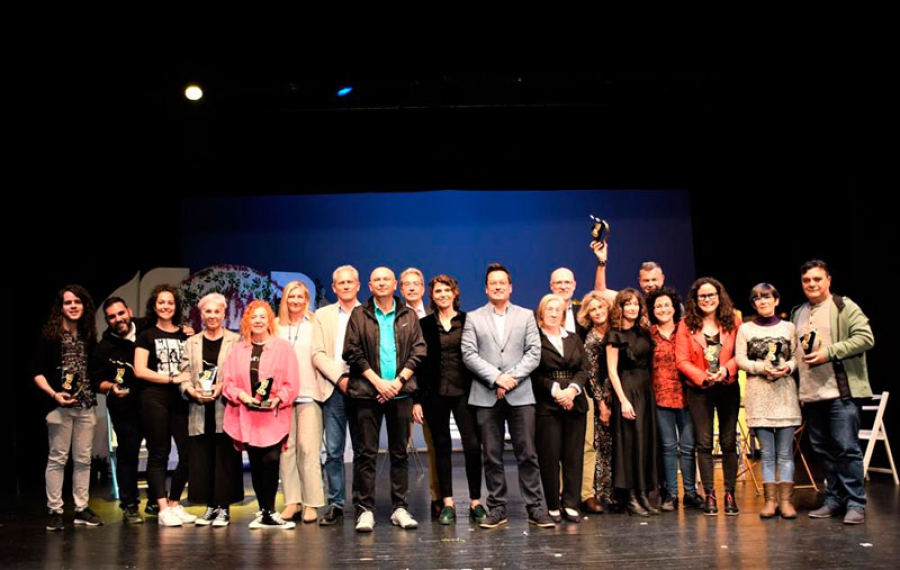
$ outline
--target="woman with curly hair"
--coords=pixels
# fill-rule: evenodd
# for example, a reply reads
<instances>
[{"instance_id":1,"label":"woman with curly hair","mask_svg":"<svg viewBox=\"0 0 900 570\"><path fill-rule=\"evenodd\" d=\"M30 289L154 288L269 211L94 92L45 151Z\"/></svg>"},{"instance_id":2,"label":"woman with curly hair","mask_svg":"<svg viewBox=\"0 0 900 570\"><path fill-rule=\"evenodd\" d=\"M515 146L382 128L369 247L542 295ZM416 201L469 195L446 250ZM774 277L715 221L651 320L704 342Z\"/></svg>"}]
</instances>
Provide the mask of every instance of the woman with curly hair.
<instances>
[{"instance_id":1,"label":"woman with curly hair","mask_svg":"<svg viewBox=\"0 0 900 570\"><path fill-rule=\"evenodd\" d=\"M174 527L195 522L197 517L184 510L180 503L188 478L189 439L188 432L188 405L180 390L180 382L190 381L189 374L179 372L187 335L181 328L182 298L178 289L168 284L161 284L154 288L146 303L145 318L147 327L138 334L135 345L134 371L137 377L144 381L141 390L141 411L147 450L148 511L152 513L149 503L155 502L158 507L158 524ZM174 437L178 454L178 463L172 475L169 492L165 491L171 442Z\"/></svg>"},{"instance_id":2,"label":"woman with curly hair","mask_svg":"<svg viewBox=\"0 0 900 570\"><path fill-rule=\"evenodd\" d=\"M90 294L81 285L71 284L60 290L41 333L32 366L36 386L49 396L53 403L47 402L44 411L48 429L49 451L45 480L49 518L46 529L55 531L63 529L63 500L62 495L66 464L71 451L73 462L72 489L75 506L75 524L94 526L101 524L99 517L88 507L91 463L97 400L88 376L88 357L96 343L95 306Z\"/></svg>"},{"instance_id":3,"label":"woman with curly hair","mask_svg":"<svg viewBox=\"0 0 900 570\"><path fill-rule=\"evenodd\" d=\"M734 498L738 464L737 449L737 422L740 404L740 387L737 382L738 369L734 351L737 331L742 322L725 288L718 280L710 277L702 277L694 282L688 295L683 322L676 332L676 365L688 382L688 402L693 425L701 479L705 495L703 513L710 516L718 514L717 496L714 489L713 438L714 417L718 414L719 445L721 449L724 485L725 515L738 515L739 511Z\"/></svg>"},{"instance_id":4,"label":"woman with curly hair","mask_svg":"<svg viewBox=\"0 0 900 570\"><path fill-rule=\"evenodd\" d=\"M607 336L606 356L610 382L616 395L611 416L613 440L613 486L629 494L625 509L632 515L646 517L660 513L650 502L647 493L658 488L658 453L656 408L651 380L652 342L649 332L642 324L646 318L646 306L638 291L628 287L617 294L611 312L611 329Z\"/></svg>"}]
</instances>

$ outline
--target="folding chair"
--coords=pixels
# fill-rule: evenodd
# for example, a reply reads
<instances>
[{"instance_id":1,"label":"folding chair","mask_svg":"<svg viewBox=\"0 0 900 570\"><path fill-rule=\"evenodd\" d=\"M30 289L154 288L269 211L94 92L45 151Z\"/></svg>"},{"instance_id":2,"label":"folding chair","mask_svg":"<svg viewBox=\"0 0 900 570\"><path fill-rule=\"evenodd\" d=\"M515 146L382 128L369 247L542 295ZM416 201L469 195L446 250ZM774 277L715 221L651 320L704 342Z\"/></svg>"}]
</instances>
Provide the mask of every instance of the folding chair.
<instances>
[{"instance_id":1,"label":"folding chair","mask_svg":"<svg viewBox=\"0 0 900 570\"><path fill-rule=\"evenodd\" d=\"M738 422L738 451L740 459L740 466L737 477L742 478L745 474L749 474L753 482L756 491L756 495L760 496L762 492L762 487L755 474L755 465L759 463L759 459L755 455L756 446L753 445L753 436L752 431L742 422Z\"/></svg>"},{"instance_id":2,"label":"folding chair","mask_svg":"<svg viewBox=\"0 0 900 570\"><path fill-rule=\"evenodd\" d=\"M863 465L865 478L869 479L868 472L871 471L892 474L895 485L900 485L900 481L884 425L884 416L888 400L889 392L885 391L872 397L873 404L862 406L862 412L875 412L875 419L870 429L861 429L858 438L868 440L864 455ZM890 468L882 467L872 467L870 464L875 445L879 441L883 441L889 462Z\"/></svg>"},{"instance_id":3,"label":"folding chair","mask_svg":"<svg viewBox=\"0 0 900 570\"><path fill-rule=\"evenodd\" d=\"M809 484L799 484L795 483L794 489L813 489L818 491L818 487L812 473L807 461L804 456L801 447L801 440L807 423L804 420L795 432L793 437L794 441L794 461L796 467L798 455L801 464L802 464L809 480Z\"/></svg>"}]
</instances>

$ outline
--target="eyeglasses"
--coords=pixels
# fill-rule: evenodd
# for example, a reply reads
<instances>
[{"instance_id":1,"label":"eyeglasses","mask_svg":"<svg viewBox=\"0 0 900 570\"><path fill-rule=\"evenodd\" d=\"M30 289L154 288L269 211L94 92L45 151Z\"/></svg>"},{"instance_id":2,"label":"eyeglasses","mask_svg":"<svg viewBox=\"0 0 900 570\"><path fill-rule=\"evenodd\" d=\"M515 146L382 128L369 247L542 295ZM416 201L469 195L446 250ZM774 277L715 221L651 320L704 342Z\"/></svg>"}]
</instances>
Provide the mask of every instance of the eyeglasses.
<instances>
[{"instance_id":1,"label":"eyeglasses","mask_svg":"<svg viewBox=\"0 0 900 570\"><path fill-rule=\"evenodd\" d=\"M566 285L570 286L574 284L574 281L566 280L562 280L558 281L555 281L551 283L555 286L566 286Z\"/></svg>"},{"instance_id":2,"label":"eyeglasses","mask_svg":"<svg viewBox=\"0 0 900 570\"><path fill-rule=\"evenodd\" d=\"M423 286L423 282L421 281L416 280L414 281L405 281L401 282L401 285L405 287L412 286Z\"/></svg>"},{"instance_id":3,"label":"eyeglasses","mask_svg":"<svg viewBox=\"0 0 900 570\"><path fill-rule=\"evenodd\" d=\"M716 292L717 293L711 293L699 294L697 295L698 299L703 300L709 300L717 298L720 295Z\"/></svg>"},{"instance_id":4,"label":"eyeglasses","mask_svg":"<svg viewBox=\"0 0 900 570\"><path fill-rule=\"evenodd\" d=\"M774 295L770 293L764 293L753 297L752 301L756 302L762 300L770 300L774 299Z\"/></svg>"}]
</instances>

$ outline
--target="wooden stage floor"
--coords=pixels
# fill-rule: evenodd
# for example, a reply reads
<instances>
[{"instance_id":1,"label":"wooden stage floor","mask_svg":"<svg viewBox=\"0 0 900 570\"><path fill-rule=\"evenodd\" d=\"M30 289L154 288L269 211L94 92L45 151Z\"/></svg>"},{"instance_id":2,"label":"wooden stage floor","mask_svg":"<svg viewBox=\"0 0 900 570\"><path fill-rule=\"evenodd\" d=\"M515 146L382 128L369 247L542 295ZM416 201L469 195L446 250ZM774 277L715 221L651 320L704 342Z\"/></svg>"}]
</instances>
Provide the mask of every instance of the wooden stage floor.
<instances>
[{"instance_id":1,"label":"wooden stage floor","mask_svg":"<svg viewBox=\"0 0 900 570\"><path fill-rule=\"evenodd\" d=\"M783 570L823 568L900 568L900 487L894 486L889 475L873 474L866 487L870 498L865 525L844 526L839 519L812 520L805 514L820 503L813 489L796 491L800 517L794 521L758 518L762 502L748 473L738 485L737 497L741 513L738 517L707 517L697 510L680 510L644 520L617 513L585 517L580 524L564 523L551 530L528 526L515 477L515 460L507 453L507 478L510 484L509 526L483 531L462 516L455 526L443 526L430 519L427 472L410 462L410 510L420 523L418 530L405 531L390 525L388 468L379 469L375 532L357 535L351 516L333 528L299 524L295 530L250 530L247 526L257 508L247 472L247 500L232 509L233 521L228 528L195 527L165 528L149 517L142 526L125 527L116 501L109 499L109 489L98 484L92 491L91 505L106 524L92 528L72 526L71 499L67 497L64 532L47 532L43 497L20 497L15 504L4 504L0 512L0 568L146 569L319 568L364 570L370 568L541 568L694 568L775 568ZM459 513L466 513L467 501L461 455L454 454L455 494ZM204 508L186 504L198 516Z\"/></svg>"}]
</instances>

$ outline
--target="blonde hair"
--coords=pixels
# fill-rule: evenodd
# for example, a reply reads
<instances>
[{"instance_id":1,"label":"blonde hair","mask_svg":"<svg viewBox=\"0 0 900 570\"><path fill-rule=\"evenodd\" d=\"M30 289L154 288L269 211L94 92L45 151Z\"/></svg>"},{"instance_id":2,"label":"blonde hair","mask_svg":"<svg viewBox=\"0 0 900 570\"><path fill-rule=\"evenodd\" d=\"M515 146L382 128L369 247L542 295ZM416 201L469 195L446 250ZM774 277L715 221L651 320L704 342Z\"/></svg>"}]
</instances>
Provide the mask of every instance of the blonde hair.
<instances>
[{"instance_id":1,"label":"blonde hair","mask_svg":"<svg viewBox=\"0 0 900 570\"><path fill-rule=\"evenodd\" d=\"M566 301L557 295L551 293L543 296L537 309L537 323L539 327L543 327L543 315L546 308L550 303L556 301L560 303L562 307L566 307Z\"/></svg>"},{"instance_id":2,"label":"blonde hair","mask_svg":"<svg viewBox=\"0 0 900 570\"><path fill-rule=\"evenodd\" d=\"M283 290L279 306L277 321L281 326L288 326L290 323L288 302L288 298L291 292L296 289L300 289L307 300L307 305L306 314L312 323L314 319L314 313L309 309L310 297L310 293L308 287L304 282L298 280L294 280L287 283Z\"/></svg>"},{"instance_id":3,"label":"blonde hair","mask_svg":"<svg viewBox=\"0 0 900 570\"><path fill-rule=\"evenodd\" d=\"M607 310L607 326L611 309L611 305L609 301L600 291L595 290L586 294L582 300L580 308L576 318L578 323L582 326L589 329L594 326L589 314L590 312L590 304L593 300L597 300L601 306L605 306Z\"/></svg>"}]
</instances>

